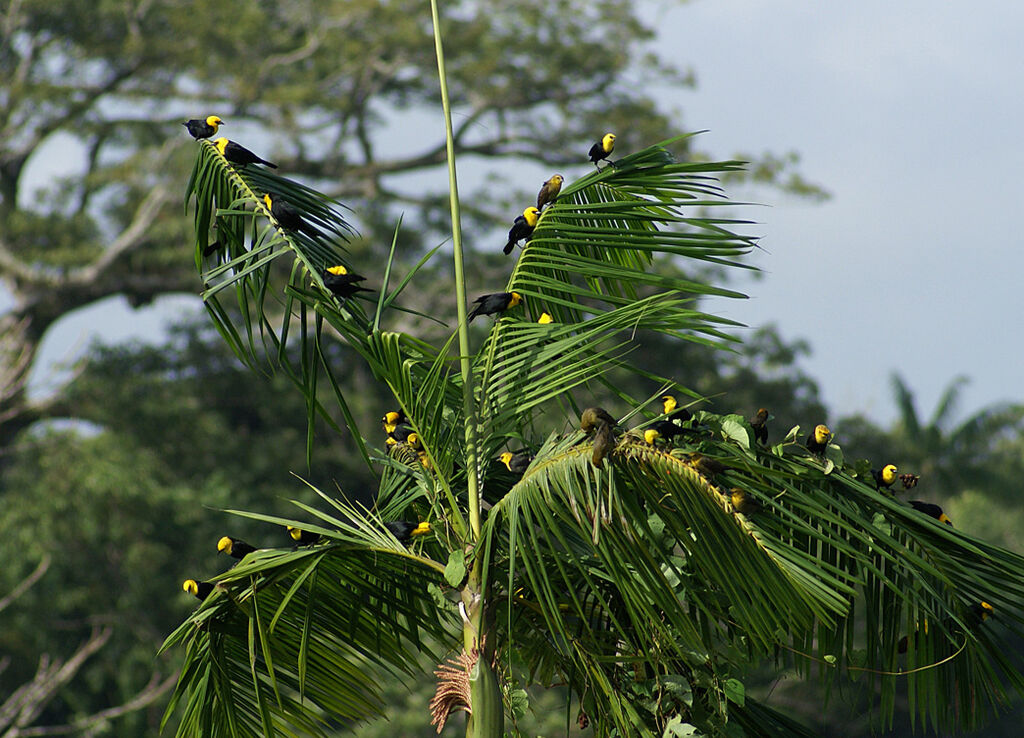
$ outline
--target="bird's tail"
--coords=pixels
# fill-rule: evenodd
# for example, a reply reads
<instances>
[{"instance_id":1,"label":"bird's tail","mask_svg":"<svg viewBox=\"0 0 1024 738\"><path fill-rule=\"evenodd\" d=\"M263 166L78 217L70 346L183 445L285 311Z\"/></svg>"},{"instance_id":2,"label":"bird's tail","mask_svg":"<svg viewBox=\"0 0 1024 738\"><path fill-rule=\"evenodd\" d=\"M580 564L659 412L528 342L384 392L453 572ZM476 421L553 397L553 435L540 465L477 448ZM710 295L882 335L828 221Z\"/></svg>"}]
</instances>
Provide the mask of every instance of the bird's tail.
<instances>
[{"instance_id":1,"label":"bird's tail","mask_svg":"<svg viewBox=\"0 0 1024 738\"><path fill-rule=\"evenodd\" d=\"M513 250L515 245L515 240L510 239L504 248L502 252L506 255L510 254Z\"/></svg>"}]
</instances>

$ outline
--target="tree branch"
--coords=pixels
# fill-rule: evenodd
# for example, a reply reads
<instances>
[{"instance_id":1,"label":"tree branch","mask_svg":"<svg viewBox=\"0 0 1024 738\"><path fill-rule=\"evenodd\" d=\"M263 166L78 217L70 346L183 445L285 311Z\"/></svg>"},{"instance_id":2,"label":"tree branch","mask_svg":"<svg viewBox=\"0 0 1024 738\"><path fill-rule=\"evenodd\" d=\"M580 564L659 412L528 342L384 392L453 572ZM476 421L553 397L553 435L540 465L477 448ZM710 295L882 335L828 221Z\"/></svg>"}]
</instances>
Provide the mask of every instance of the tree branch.
<instances>
[{"instance_id":1,"label":"tree branch","mask_svg":"<svg viewBox=\"0 0 1024 738\"><path fill-rule=\"evenodd\" d=\"M40 562L32 573L31 573L23 580L5 597L0 600L0 611L2 611L38 581L45 573L48 569L51 563L51 557L47 554Z\"/></svg>"}]
</instances>

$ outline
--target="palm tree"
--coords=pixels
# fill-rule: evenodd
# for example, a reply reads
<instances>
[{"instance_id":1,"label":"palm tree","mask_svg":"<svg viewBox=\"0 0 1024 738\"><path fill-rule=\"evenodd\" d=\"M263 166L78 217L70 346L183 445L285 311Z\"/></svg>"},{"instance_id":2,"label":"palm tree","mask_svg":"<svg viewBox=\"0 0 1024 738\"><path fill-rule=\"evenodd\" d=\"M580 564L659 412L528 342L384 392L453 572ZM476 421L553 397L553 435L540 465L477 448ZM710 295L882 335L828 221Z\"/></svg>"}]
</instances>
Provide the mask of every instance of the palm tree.
<instances>
[{"instance_id":1,"label":"palm tree","mask_svg":"<svg viewBox=\"0 0 1024 738\"><path fill-rule=\"evenodd\" d=\"M645 423L661 414L657 397L667 388L686 394L671 376L677 368L636 366L630 354L647 336L660 334L713 347L730 343L729 323L697 310L695 296L741 294L648 270L653 258L666 256L738 268L754 240L735 232L744 222L718 214L728 205L715 179L740 168L739 162L678 162L670 152L676 138L630 154L571 183L544 212L503 288L524 302L471 334L468 328L456 188L452 185L457 330L440 346L386 329L419 265L392 285L394 256L367 282L381 285L369 299L337 297L324 284L324 268L348 264L341 244L349 228L336 203L305 187L256 167L233 168L210 143L201 140L189 191L195 207L197 263L206 283L205 302L226 340L254 366L266 355L297 381L313 418L337 409L381 483L370 510L317 489L325 509L298 504L303 520L237 512L270 524L296 526L320 538L308 546L259 550L213 580L216 588L164 644L185 648L185 664L167 715L181 709L181 736L323 735L380 712L380 674L404 678L416 673L424 652L440 666L432 716L441 724L458 708L468 710L467 737L502 736L506 703L516 684L568 685L584 720L602 736L720 735L809 735L785 716L744 694L743 675L771 656L830 678L869 677L880 691L882 716L891 715L897 686L908 688L917 715L939 726L974 725L1024 679L1003 657L1003 635L973 615L981 600L991 603L1007 632L1020 634L1024 623L1024 559L932 521L845 472L837 445L820 458L804 451L797 428L772 447L759 446L744 417L699 412L682 442L654 446L635 433L619 435L600 468L594 466L592 442L575 428L580 406L611 395L622 415ZM420 441L387 449L353 421L324 348L332 340L347 343L390 390ZM262 194L286 198L320 233L283 228L271 218ZM392 520L430 521L432 534L401 542L383 524ZM610 378L613 370L647 379L650 398L627 397ZM502 449L526 449L534 458L521 477L494 460ZM905 657L897 653L901 635L923 631ZM205 255L214 223L220 247L211 268ZM733 489L742 489L758 511L734 503ZM221 300L233 292L238 311Z\"/></svg>"}]
</instances>

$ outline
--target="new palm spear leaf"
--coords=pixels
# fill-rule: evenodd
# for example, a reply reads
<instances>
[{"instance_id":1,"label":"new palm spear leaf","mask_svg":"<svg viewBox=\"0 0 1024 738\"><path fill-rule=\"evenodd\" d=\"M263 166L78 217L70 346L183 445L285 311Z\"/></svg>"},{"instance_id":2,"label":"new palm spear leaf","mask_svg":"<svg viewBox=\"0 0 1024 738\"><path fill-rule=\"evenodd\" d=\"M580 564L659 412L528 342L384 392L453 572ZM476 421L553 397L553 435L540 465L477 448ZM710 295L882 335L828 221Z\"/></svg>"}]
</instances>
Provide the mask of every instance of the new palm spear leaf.
<instances>
[{"instance_id":1,"label":"new palm spear leaf","mask_svg":"<svg viewBox=\"0 0 1024 738\"><path fill-rule=\"evenodd\" d=\"M654 447L637 434L616 435L600 469L593 467L591 443L577 430L576 397L613 390L616 372L633 372L651 383L652 398L620 398L621 407L648 420L662 415L658 397L677 382L632 362L631 350L653 331L714 347L730 341L728 323L697 310L695 295L743 296L732 291L657 273L651 262L665 256L739 268L752 243L728 212L716 177L740 168L739 162L677 162L669 140L626 156L563 187L557 201L546 207L502 290L523 295L522 306L469 335L456 217L456 292L460 297L458 334L439 346L387 328L420 264L391 287L394 251L381 272L349 262L342 240L351 231L337 205L322 194L258 167L235 167L203 140L187 192L195 213L196 252L209 312L238 355L254 365L267 355L306 392L311 415L333 400L381 484L372 510L318 490L324 509L302 505L296 520L238 511L277 526L291 525L321 536L313 546L264 549L211 580L217 587L164 644L185 648L185 666L167 714L181 712L181 736L329 735L336 725L381 713L380 672L414 678L432 664L445 664L433 708L438 721L460 706L468 709L467 736L501 736L509 694L516 685L567 685L596 735L661 736L692 726L702 734L801 735L799 725L743 692L746 671L781 652L805 674L816 668L837 680L856 675L878 689L880 717L891 716L897 687L905 688L917 715L945 729L974 725L992 712L1006 688L1021 690L1024 680L1004 656L1004 634L1021 634L1024 560L914 511L848 471L833 440L820 455L807 453L797 428L774 446L761 446L745 417L697 412L691 421L698 430ZM386 451L383 436L356 427L323 345L344 341L388 387L422 447L410 456ZM362 272L380 290L373 298L341 300L323 284L324 269L340 265ZM316 237L280 228L267 218L262 195L274 191L319 231ZM406 547L386 530L385 521L430 520L431 533ZM520 478L496 460L508 448L536 457ZM934 624L922 647L898 654L899 639L926 621ZM225 256L215 265L202 257L214 225ZM755 514L738 513L731 502L736 488L757 504ZM995 617L980 626L970 609L984 599ZM716 461L713 479L695 459ZM238 310L221 302L235 294Z\"/></svg>"}]
</instances>

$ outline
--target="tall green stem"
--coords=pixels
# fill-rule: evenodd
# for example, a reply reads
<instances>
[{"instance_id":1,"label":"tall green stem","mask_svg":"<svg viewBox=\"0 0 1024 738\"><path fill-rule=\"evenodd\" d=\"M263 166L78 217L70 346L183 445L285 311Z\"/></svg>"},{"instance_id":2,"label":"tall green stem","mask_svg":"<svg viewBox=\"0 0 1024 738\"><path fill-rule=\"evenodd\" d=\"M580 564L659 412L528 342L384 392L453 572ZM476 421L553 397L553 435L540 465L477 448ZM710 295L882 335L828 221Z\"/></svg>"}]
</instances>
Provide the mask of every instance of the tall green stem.
<instances>
[{"instance_id":1,"label":"tall green stem","mask_svg":"<svg viewBox=\"0 0 1024 738\"><path fill-rule=\"evenodd\" d=\"M465 282L460 212L455 162L454 139L437 0L430 0L442 104L446 130L446 148L450 185L450 204L452 223L453 251L459 327L458 333L464 405L468 504L471 533L474 542L480 538L480 514L478 474L476 455L476 415L474 403L467 319L467 300Z\"/></svg>"}]
</instances>

